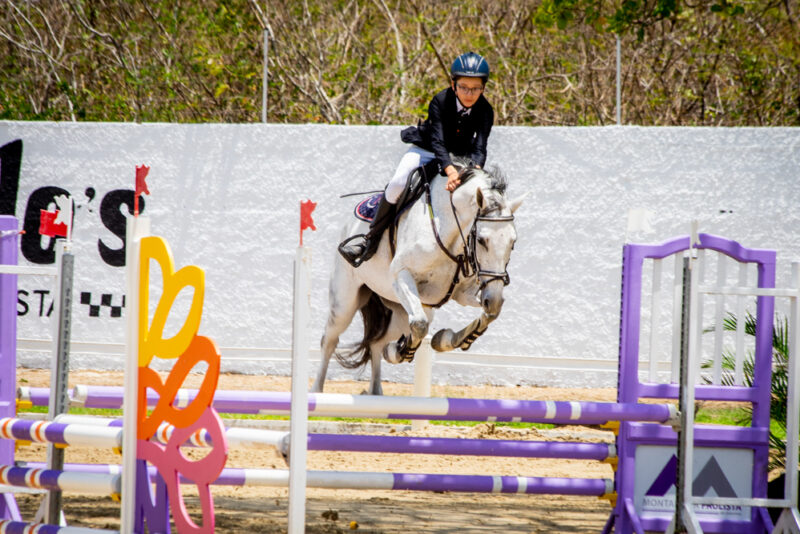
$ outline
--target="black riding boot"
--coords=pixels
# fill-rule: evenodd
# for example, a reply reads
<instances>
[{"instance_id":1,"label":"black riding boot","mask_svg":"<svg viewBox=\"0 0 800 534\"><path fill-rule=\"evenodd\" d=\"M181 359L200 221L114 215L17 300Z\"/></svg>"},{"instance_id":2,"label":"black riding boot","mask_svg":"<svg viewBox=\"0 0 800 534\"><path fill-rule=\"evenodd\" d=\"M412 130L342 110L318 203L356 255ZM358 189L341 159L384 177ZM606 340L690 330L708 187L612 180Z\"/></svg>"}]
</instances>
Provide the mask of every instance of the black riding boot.
<instances>
[{"instance_id":1,"label":"black riding boot","mask_svg":"<svg viewBox=\"0 0 800 534\"><path fill-rule=\"evenodd\" d=\"M354 267L358 267L364 262L370 259L377 250L384 230L390 225L394 218L395 210L395 205L388 202L385 198L382 198L375 215L370 225L370 230L365 234L361 234L348 238L339 245L338 249L341 255Z\"/></svg>"}]
</instances>

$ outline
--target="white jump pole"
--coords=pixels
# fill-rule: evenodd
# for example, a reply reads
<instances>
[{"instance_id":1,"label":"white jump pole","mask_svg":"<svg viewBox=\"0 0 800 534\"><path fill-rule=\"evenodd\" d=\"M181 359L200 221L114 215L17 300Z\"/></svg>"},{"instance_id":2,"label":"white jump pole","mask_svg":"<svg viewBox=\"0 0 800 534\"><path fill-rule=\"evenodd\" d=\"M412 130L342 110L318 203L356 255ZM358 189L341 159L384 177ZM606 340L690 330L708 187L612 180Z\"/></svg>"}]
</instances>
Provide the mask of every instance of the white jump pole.
<instances>
[{"instance_id":1,"label":"white jump pole","mask_svg":"<svg viewBox=\"0 0 800 534\"><path fill-rule=\"evenodd\" d=\"M414 382L413 395L416 397L430 397L431 393L431 380L433 360L433 349L431 345L431 336L427 335L424 339L416 354L414 361ZM426 420L415 420L411 422L413 431L418 431L426 427L430 423Z\"/></svg>"},{"instance_id":2,"label":"white jump pole","mask_svg":"<svg viewBox=\"0 0 800 534\"><path fill-rule=\"evenodd\" d=\"M309 249L301 245L297 250L294 266L293 331L292 352L292 372L290 424L290 432L291 438L289 452L289 496L288 529L289 534L301 534L305 532L305 513L307 477L306 468L308 424L308 364L309 352L308 335L310 319L310 275L311 253Z\"/></svg>"},{"instance_id":3,"label":"white jump pole","mask_svg":"<svg viewBox=\"0 0 800 534\"><path fill-rule=\"evenodd\" d=\"M139 248L141 239L150 235L150 218L138 216L127 218L126 237L126 348L125 362L123 408L123 468L122 475L121 532L134 533L135 511L136 477L137 422L138 392L138 318L140 305L148 306L148 302L142 303L138 302L139 290Z\"/></svg>"}]
</instances>

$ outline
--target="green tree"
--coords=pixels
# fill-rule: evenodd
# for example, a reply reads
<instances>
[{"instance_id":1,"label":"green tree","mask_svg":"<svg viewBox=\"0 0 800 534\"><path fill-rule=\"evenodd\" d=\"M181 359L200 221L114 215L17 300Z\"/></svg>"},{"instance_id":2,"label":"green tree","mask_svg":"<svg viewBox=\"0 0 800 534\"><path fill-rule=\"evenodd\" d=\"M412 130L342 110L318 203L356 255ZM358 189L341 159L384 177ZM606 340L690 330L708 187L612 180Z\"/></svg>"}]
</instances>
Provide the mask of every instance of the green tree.
<instances>
[{"instance_id":1,"label":"green tree","mask_svg":"<svg viewBox=\"0 0 800 534\"><path fill-rule=\"evenodd\" d=\"M611 3L594 0L454 0L445 7L429 0L305 0L300 2L241 0L171 0L16 2L0 1L0 119L201 122L255 122L261 119L262 34L269 30L269 121L379 124L409 124L424 116L431 94L446 86L448 64L456 55L470 49L486 55L494 70L486 93L496 110L498 125L602 125L615 123L616 43L619 36L622 52L622 116L625 123L649 125L800 126L800 23L797 0L699 0L690 4L676 0L627 0Z\"/></svg>"}]
</instances>

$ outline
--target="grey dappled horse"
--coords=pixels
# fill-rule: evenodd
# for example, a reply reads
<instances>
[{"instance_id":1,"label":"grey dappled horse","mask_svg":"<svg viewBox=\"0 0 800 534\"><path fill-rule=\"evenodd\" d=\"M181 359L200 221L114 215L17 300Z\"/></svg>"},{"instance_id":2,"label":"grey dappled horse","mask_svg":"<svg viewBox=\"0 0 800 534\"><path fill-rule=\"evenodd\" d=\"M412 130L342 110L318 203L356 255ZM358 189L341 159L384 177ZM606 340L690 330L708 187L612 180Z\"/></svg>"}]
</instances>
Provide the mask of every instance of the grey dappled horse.
<instances>
[{"instance_id":1,"label":"grey dappled horse","mask_svg":"<svg viewBox=\"0 0 800 534\"><path fill-rule=\"evenodd\" d=\"M397 221L395 247L390 241L393 232L385 231L377 252L370 260L355 269L337 253L329 289L329 313L321 343L322 359L312 391L322 392L330 359L335 353L340 336L350 324L357 311L361 311L364 324L364 339L347 355L336 354L341 364L355 369L371 361L372 373L369 394L382 395L380 375L381 358L391 363L410 361L428 331L435 309L451 299L464 306L482 307L482 315L457 333L449 329L439 330L431 342L436 350L468 349L471 344L500 313L503 303L503 289L510 281L506 269L517 236L513 216L523 197L511 200L506 197L506 181L503 176L457 162L462 184L451 193L445 189L446 178L438 174L430 181L428 189ZM343 231L343 238L366 231L368 223L352 218Z\"/></svg>"}]
</instances>

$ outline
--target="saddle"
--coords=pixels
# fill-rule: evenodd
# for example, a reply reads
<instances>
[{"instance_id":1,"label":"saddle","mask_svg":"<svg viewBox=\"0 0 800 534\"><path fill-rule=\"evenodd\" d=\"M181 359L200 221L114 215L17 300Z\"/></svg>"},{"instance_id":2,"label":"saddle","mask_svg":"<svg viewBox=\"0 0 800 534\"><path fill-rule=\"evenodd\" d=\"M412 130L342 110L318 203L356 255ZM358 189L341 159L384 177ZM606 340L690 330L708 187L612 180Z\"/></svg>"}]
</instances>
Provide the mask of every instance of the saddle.
<instances>
[{"instance_id":1,"label":"saddle","mask_svg":"<svg viewBox=\"0 0 800 534\"><path fill-rule=\"evenodd\" d=\"M399 218L416 200L420 198L425 190L425 185L430 183L433 178L442 171L439 161L435 159L430 162L413 170L408 176L405 187L398 200L397 205L396 212L392 226L394 228ZM371 223L375 216L378 207L385 193L379 192L368 197L357 204L354 209L354 214L356 218Z\"/></svg>"},{"instance_id":2,"label":"saddle","mask_svg":"<svg viewBox=\"0 0 800 534\"><path fill-rule=\"evenodd\" d=\"M377 250L382 233L388 227L390 232L389 236L391 255L395 254L395 233L398 219L414 201L421 196L424 191L429 191L429 183L440 167L438 161L434 160L416 169L408 175L404 189L399 198L397 204L391 204L382 200L383 191L366 199L357 205L354 211L356 218L370 223L370 227L367 233L350 236L339 244L338 249L340 253L352 266L357 268L362 263L369 260Z\"/></svg>"}]
</instances>

